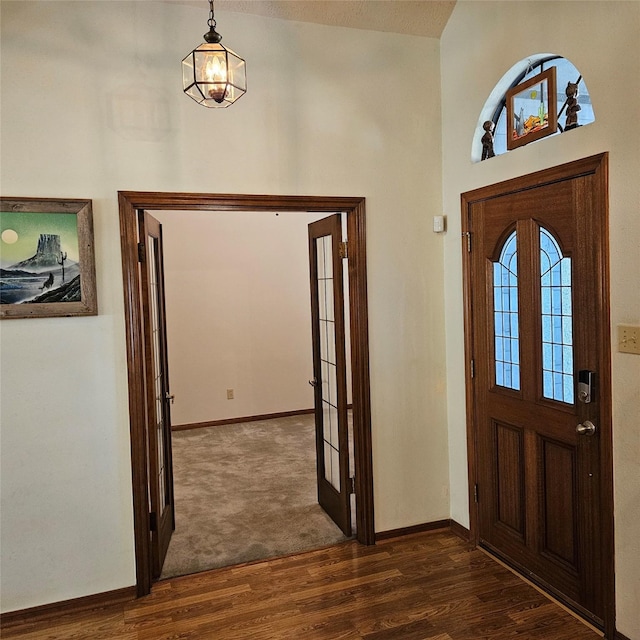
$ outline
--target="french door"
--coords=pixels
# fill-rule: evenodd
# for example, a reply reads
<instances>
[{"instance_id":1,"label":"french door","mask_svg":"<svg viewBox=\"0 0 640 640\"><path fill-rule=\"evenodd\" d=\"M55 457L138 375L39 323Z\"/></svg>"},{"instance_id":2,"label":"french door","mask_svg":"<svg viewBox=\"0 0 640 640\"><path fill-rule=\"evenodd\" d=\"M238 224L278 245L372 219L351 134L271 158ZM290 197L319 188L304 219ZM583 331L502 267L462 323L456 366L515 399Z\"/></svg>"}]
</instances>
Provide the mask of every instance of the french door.
<instances>
[{"instance_id":1,"label":"french door","mask_svg":"<svg viewBox=\"0 0 640 640\"><path fill-rule=\"evenodd\" d=\"M475 450L475 490L478 542L526 574L602 628L613 593L612 562L611 450L606 195L606 155L463 195L465 224L468 237L467 349L470 356L470 380Z\"/></svg>"},{"instance_id":2,"label":"french door","mask_svg":"<svg viewBox=\"0 0 640 640\"><path fill-rule=\"evenodd\" d=\"M341 214L336 214L309 225L309 245L314 379L310 381L314 389L318 499L319 503L347 537L351 535L349 456L347 409L343 273L340 245L342 238Z\"/></svg>"},{"instance_id":3,"label":"french door","mask_svg":"<svg viewBox=\"0 0 640 640\"><path fill-rule=\"evenodd\" d=\"M152 579L160 576L172 534L175 527L170 412L169 404L172 397L169 392L165 307L162 229L160 223L145 211L140 210L138 214L139 232L139 256L141 273L142 309L146 331L144 338L145 365L144 370L145 383L146 427L148 458L149 510L151 549Z\"/></svg>"}]
</instances>

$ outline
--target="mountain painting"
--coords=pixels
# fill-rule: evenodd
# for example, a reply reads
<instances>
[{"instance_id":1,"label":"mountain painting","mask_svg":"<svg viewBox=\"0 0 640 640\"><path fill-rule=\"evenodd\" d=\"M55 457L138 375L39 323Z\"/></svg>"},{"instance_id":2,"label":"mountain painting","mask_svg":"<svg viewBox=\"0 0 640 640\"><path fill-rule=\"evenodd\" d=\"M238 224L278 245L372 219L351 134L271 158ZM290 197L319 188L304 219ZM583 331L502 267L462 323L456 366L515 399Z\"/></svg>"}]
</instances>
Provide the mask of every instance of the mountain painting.
<instances>
[{"instance_id":1,"label":"mountain painting","mask_svg":"<svg viewBox=\"0 0 640 640\"><path fill-rule=\"evenodd\" d=\"M81 298L77 216L66 213L52 213L4 212L0 213L0 304L13 304L67 302L79 302Z\"/></svg>"},{"instance_id":2,"label":"mountain painting","mask_svg":"<svg viewBox=\"0 0 640 640\"><path fill-rule=\"evenodd\" d=\"M96 266L93 242L93 213L91 200L47 198L12 198L0 196L0 319L41 318L52 318L64 316L95 316L99 312L96 291Z\"/></svg>"}]
</instances>

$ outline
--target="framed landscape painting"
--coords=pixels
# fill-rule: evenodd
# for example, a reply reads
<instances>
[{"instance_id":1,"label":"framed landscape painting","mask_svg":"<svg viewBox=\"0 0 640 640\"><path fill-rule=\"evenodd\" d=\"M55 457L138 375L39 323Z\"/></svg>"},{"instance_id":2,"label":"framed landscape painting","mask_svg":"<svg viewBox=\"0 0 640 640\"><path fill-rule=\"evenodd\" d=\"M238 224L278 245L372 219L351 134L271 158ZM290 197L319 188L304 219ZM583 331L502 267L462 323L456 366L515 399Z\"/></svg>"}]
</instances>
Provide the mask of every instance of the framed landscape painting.
<instances>
[{"instance_id":1,"label":"framed landscape painting","mask_svg":"<svg viewBox=\"0 0 640 640\"><path fill-rule=\"evenodd\" d=\"M0 202L0 318L18 318L97 315L97 307L92 212L91 200L74 200L1 197Z\"/></svg>"},{"instance_id":2,"label":"framed landscape painting","mask_svg":"<svg viewBox=\"0 0 640 640\"><path fill-rule=\"evenodd\" d=\"M557 131L557 113L555 71L555 66L515 86L506 93L507 121L507 149L511 150L552 134Z\"/></svg>"}]
</instances>

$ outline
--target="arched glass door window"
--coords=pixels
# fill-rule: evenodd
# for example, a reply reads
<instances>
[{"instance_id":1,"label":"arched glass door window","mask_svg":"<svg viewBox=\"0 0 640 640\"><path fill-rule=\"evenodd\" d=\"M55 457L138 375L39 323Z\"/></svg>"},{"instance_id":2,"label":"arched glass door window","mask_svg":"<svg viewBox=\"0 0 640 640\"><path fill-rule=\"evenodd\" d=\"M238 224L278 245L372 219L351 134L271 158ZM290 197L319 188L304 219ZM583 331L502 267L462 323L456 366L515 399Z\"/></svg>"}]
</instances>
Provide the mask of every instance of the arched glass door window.
<instances>
[{"instance_id":1,"label":"arched glass door window","mask_svg":"<svg viewBox=\"0 0 640 640\"><path fill-rule=\"evenodd\" d=\"M501 386L516 390L520 390L520 373L518 307L517 245L516 231L513 231L506 240L501 251L499 260L493 264L494 320L494 340L495 384Z\"/></svg>"},{"instance_id":2,"label":"arched glass door window","mask_svg":"<svg viewBox=\"0 0 640 640\"><path fill-rule=\"evenodd\" d=\"M512 68L497 84L484 106L479 119L473 146L472 159L475 163L481 159L482 144L480 140L484 132L482 125L487 120L494 122L493 139L493 151L496 156L507 152L507 113L505 95L508 90L552 67L556 68L556 99L558 118L558 133L563 133L566 115L565 102L567 98L566 89L569 82L578 84L578 94L577 99L580 109L578 113L578 124L581 126L595 122L595 115L586 83L578 69L568 60L560 56L548 54L532 55L532 60L523 60Z\"/></svg>"},{"instance_id":3,"label":"arched glass door window","mask_svg":"<svg viewBox=\"0 0 640 640\"><path fill-rule=\"evenodd\" d=\"M574 404L574 380L573 347L571 270L571 258L563 256L558 243L549 231L540 227L540 253L542 328L542 367L543 397L569 404Z\"/></svg>"}]
</instances>

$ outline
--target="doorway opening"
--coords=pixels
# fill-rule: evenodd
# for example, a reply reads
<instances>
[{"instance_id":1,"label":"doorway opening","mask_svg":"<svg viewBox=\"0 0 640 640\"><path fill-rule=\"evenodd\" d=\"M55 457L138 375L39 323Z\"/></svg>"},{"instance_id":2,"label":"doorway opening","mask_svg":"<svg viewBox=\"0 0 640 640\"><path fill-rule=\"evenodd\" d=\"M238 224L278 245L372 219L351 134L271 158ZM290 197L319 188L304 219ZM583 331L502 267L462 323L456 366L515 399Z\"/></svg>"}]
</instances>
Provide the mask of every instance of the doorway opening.
<instances>
[{"instance_id":1,"label":"doorway opening","mask_svg":"<svg viewBox=\"0 0 640 640\"><path fill-rule=\"evenodd\" d=\"M327 327L334 324L324 318L341 318L327 302L326 289L331 289L332 279L317 280L311 291L322 292L322 321L319 307L312 315L310 305L310 275L309 234L319 220L339 218L338 242L346 231L346 216L299 212L148 211L144 213L161 223L165 305L166 309L168 404L165 420L171 425L170 442L175 524L164 559L158 559L161 579L330 546L351 539L351 508L343 521L332 508L334 496L349 499L349 476L338 478L340 453L347 460L348 442L340 447L340 426L345 436L349 421L337 419L341 399L350 394L350 371L332 355L341 351ZM308 384L313 375L312 326L321 324L323 331L318 345L325 348L323 371L318 374L324 381L324 408L318 419L327 423L317 439L314 411L316 388ZM346 373L346 389L337 390L335 371ZM339 326L348 353L348 322ZM323 485L326 475L344 493ZM342 258L334 270L345 271ZM344 283L345 299L348 304L348 283ZM325 461L325 441L330 452Z\"/></svg>"},{"instance_id":2,"label":"doorway opening","mask_svg":"<svg viewBox=\"0 0 640 640\"><path fill-rule=\"evenodd\" d=\"M602 154L462 194L467 424L471 539L527 577L612 638L615 619L614 594L613 482L608 263L608 213L607 154Z\"/></svg>"},{"instance_id":3,"label":"doorway opening","mask_svg":"<svg viewBox=\"0 0 640 640\"><path fill-rule=\"evenodd\" d=\"M139 243L138 214L145 210L174 210L276 212L280 211L326 213L342 212L346 214L349 243L348 271L349 293L349 319L351 338L352 391L357 541L372 545L375 541L373 514L373 492L371 448L366 277L365 203L363 198L194 194L146 192L119 192L120 220L124 286L131 438L137 590L139 596L149 593L153 579L152 554L152 517L149 507L150 459L147 442L147 405L145 398L148 386L145 382L145 347L148 331L140 304L144 284L139 261Z\"/></svg>"}]
</instances>

